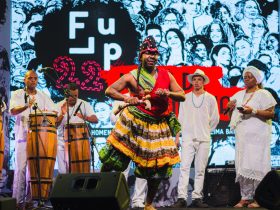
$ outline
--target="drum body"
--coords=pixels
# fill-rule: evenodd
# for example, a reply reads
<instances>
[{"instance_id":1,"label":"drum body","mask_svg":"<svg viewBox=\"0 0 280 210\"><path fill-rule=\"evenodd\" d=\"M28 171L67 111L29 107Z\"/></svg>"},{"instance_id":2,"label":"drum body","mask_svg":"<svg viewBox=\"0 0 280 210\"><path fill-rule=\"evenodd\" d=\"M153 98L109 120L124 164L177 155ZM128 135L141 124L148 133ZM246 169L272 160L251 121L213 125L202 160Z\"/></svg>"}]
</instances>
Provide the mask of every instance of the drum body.
<instances>
[{"instance_id":1,"label":"drum body","mask_svg":"<svg viewBox=\"0 0 280 210\"><path fill-rule=\"evenodd\" d=\"M4 133L3 118L1 114L0 115L0 180L2 177L2 173L4 158Z\"/></svg>"},{"instance_id":2,"label":"drum body","mask_svg":"<svg viewBox=\"0 0 280 210\"><path fill-rule=\"evenodd\" d=\"M70 129L68 129L67 125L64 126L64 130L65 150L65 159L68 164L69 164L69 160L68 162L69 156L69 150L68 131L69 130L70 130L69 134L70 138L70 149L71 169L71 173L90 173L90 158L91 160L90 151L90 147L88 131L84 123L70 123L69 126Z\"/></svg>"},{"instance_id":3,"label":"drum body","mask_svg":"<svg viewBox=\"0 0 280 210\"><path fill-rule=\"evenodd\" d=\"M56 161L57 147L57 136L56 121L57 115L53 113L39 113L36 120L35 114L30 114L30 123L28 132L27 137L27 150L28 168L30 176L32 199L48 200L50 189L51 191L55 161ZM39 183L38 169L40 173L40 175L41 187ZM38 146L39 150L37 150L37 142ZM36 125L37 129L38 132L36 132ZM41 195L39 194L41 189Z\"/></svg>"}]
</instances>

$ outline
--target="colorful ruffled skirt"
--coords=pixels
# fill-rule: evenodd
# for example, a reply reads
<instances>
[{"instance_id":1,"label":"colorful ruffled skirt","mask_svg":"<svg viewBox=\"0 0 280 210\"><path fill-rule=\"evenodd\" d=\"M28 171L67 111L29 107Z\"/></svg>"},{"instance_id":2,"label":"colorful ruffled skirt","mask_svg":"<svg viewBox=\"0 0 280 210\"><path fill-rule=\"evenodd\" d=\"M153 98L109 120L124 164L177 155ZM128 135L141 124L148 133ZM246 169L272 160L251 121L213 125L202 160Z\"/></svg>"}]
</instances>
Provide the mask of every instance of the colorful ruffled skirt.
<instances>
[{"instance_id":1,"label":"colorful ruffled skirt","mask_svg":"<svg viewBox=\"0 0 280 210\"><path fill-rule=\"evenodd\" d=\"M99 155L101 161L105 166L117 171L124 171L127 167L131 159L137 165L134 172L137 177L144 178L169 178L172 173L172 166L179 162L180 158L172 134L173 127L178 127L178 124L171 126L170 123L170 116L163 117L159 119L150 116L142 112L135 107L129 107L124 109L116 123L114 128L108 138L106 146L102 148Z\"/></svg>"}]
</instances>

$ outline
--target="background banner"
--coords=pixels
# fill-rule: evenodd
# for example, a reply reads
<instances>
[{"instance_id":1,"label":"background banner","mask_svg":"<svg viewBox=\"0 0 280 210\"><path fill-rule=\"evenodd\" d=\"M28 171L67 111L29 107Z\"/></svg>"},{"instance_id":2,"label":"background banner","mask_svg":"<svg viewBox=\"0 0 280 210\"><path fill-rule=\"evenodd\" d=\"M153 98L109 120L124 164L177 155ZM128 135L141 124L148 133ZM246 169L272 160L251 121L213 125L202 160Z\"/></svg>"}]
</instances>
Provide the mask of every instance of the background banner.
<instances>
[{"instance_id":1,"label":"background banner","mask_svg":"<svg viewBox=\"0 0 280 210\"><path fill-rule=\"evenodd\" d=\"M142 40L148 35L154 35L161 53L158 68L168 69L187 93L191 90L191 86L187 81L187 75L194 72L197 67L201 68L210 78L210 84L205 88L217 98L221 119L220 123L212 135L211 151L209 161L209 167L225 166L230 161L234 160L234 150L235 142L234 133L228 128L229 118L223 115L228 98L243 87L242 72L250 60L257 59L265 63L267 68L262 70L264 87L270 91L277 100L276 113L273 123L273 132L271 143L272 167L280 167L279 96L280 92L279 41L279 22L278 1L232 0L211 0L207 1L193 0L166 1L150 0L143 1L139 0L105 0L101 1L87 0L18 0L12 1L11 42L11 72L10 87L12 91L23 87L23 78L27 69L33 69L37 71L39 77L38 88L47 93L56 102L63 100L63 89L67 83L74 82L80 85L80 98L87 101L92 105L99 120L99 124L90 124L91 132L95 138L98 150L105 144L106 138L113 126L110 120L113 101L105 96L104 92L106 88L124 74L136 68L138 63L138 48ZM12 170L14 166L14 146L13 119L11 119L9 132L10 142L10 156L9 165ZM95 150L95 169L99 169L101 165ZM170 101L171 108L177 113L179 105ZM47 67L52 67L42 73L37 70Z\"/></svg>"}]
</instances>

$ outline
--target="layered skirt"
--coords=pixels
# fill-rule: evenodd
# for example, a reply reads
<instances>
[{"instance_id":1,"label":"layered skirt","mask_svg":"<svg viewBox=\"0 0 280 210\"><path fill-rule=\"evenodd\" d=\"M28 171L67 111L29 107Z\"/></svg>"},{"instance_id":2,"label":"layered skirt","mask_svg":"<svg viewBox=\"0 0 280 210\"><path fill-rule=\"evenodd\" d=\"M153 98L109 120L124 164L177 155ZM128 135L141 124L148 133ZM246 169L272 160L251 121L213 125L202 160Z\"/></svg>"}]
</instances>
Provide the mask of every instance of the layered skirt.
<instances>
[{"instance_id":1,"label":"layered skirt","mask_svg":"<svg viewBox=\"0 0 280 210\"><path fill-rule=\"evenodd\" d=\"M167 116L159 118L155 118L140 111L135 107L129 107L124 109L116 123L115 127L112 131L107 140L107 144L100 152L100 160L105 166L117 171L124 171L127 167L131 159L136 164L135 173L136 176L142 178L169 178L172 173L172 166L180 161L180 158L172 134L173 127L179 127L171 122L174 121L174 116L171 121L170 116Z\"/></svg>"}]
</instances>

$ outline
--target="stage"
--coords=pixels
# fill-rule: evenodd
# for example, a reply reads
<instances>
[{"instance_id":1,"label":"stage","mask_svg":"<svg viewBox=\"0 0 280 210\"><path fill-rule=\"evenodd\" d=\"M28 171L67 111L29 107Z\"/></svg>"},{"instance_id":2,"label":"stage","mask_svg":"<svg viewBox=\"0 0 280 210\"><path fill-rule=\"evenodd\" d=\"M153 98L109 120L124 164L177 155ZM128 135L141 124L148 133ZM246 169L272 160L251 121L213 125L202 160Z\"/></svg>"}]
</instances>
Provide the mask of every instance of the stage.
<instances>
[{"instance_id":1,"label":"stage","mask_svg":"<svg viewBox=\"0 0 280 210\"><path fill-rule=\"evenodd\" d=\"M157 208L157 210L186 210L184 209L193 210L199 210L206 209L204 208L188 208L190 207L186 208L168 208L164 207L166 208ZM208 210L236 210L237 208L236 208L230 207L209 207L211 208L206 208ZM126 210L142 210L145 208L129 208ZM48 209L49 210L53 210L53 208L36 208L36 210L44 210ZM269 209L263 208L256 208L259 210L267 210ZM241 209L239 210L245 209L249 209L247 208L239 208L237 209ZM30 209L25 209L27 210L31 210L35 208L28 208ZM94 208L92 209L94 210Z\"/></svg>"},{"instance_id":2,"label":"stage","mask_svg":"<svg viewBox=\"0 0 280 210\"><path fill-rule=\"evenodd\" d=\"M237 208L229 207L218 207L202 208L191 208L187 207L189 208L157 208L157 210L183 210L187 209L190 210L200 210L204 209L211 210L236 210ZM144 208L134 208L132 209L128 209L131 210L141 210ZM268 209L262 208L256 208L259 210L266 210ZM238 208L239 209L249 209L247 208Z\"/></svg>"}]
</instances>

